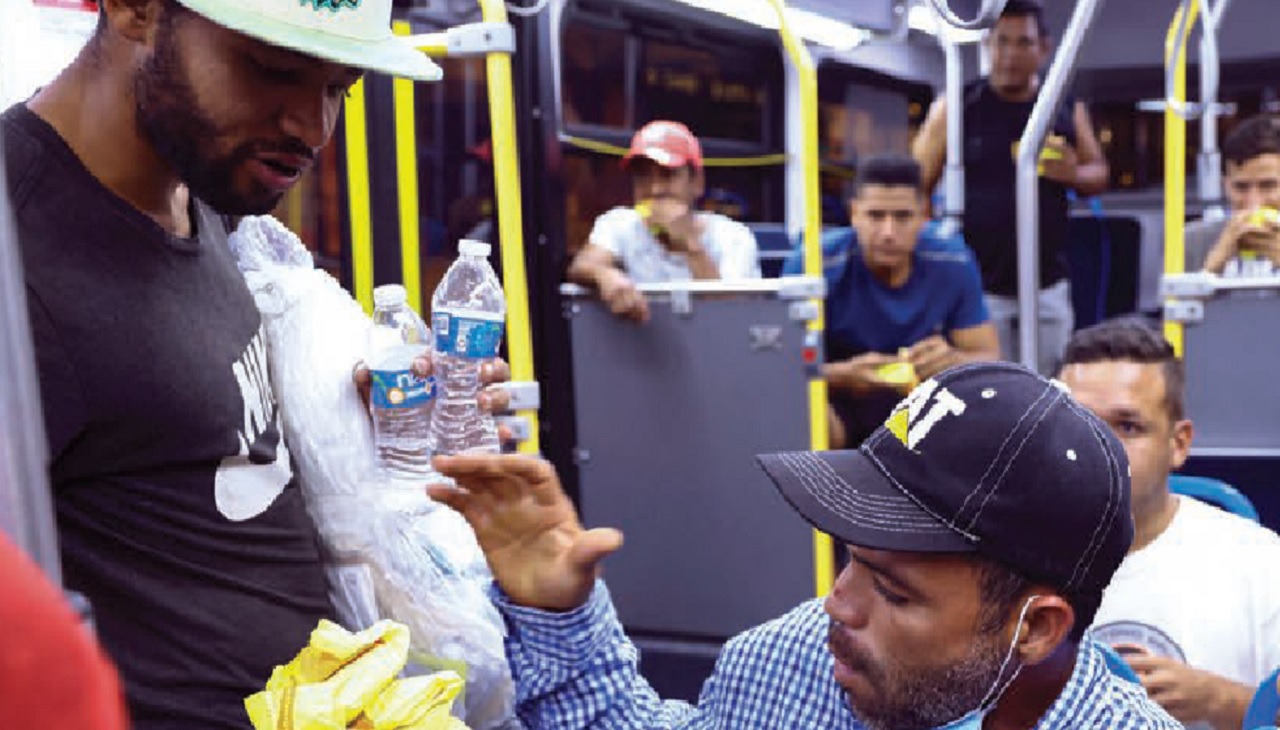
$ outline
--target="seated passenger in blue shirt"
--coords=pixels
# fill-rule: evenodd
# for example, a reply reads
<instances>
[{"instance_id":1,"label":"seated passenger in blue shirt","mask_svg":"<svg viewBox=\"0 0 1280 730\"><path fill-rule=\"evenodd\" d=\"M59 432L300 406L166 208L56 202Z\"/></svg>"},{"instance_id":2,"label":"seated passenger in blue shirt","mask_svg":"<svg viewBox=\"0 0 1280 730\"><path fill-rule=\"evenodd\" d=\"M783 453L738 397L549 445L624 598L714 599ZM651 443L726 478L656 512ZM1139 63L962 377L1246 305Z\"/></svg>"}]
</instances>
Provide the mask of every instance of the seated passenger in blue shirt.
<instances>
[{"instance_id":1,"label":"seated passenger in blue shirt","mask_svg":"<svg viewBox=\"0 0 1280 730\"><path fill-rule=\"evenodd\" d=\"M850 210L852 228L827 231L823 237L824 274L828 287L826 302L826 375L832 412L831 447L856 446L878 426L914 382L961 363L999 359L999 341L985 307L979 270L968 248L958 236L941 239L933 228L926 229L926 200L921 190L920 166L908 155L888 154L869 158L861 164ZM803 250L797 249L783 267L783 275L798 274L803 270ZM889 377L884 368L908 362L916 375L903 380Z\"/></svg>"}]
</instances>

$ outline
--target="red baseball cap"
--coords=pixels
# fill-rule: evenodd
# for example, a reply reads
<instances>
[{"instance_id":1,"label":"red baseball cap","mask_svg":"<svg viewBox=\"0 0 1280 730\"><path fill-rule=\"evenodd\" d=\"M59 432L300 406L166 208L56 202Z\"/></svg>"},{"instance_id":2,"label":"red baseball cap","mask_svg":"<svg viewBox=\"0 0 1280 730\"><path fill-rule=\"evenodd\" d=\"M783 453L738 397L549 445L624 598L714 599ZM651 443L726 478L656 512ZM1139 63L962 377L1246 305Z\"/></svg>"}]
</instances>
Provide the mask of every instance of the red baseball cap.
<instances>
[{"instance_id":1,"label":"red baseball cap","mask_svg":"<svg viewBox=\"0 0 1280 730\"><path fill-rule=\"evenodd\" d=\"M691 165L698 169L703 168L703 157L699 141L685 125L672 121L661 120L651 122L640 129L632 139L630 149L622 161L624 168L631 159L638 156L647 158L664 167L675 168Z\"/></svg>"}]
</instances>

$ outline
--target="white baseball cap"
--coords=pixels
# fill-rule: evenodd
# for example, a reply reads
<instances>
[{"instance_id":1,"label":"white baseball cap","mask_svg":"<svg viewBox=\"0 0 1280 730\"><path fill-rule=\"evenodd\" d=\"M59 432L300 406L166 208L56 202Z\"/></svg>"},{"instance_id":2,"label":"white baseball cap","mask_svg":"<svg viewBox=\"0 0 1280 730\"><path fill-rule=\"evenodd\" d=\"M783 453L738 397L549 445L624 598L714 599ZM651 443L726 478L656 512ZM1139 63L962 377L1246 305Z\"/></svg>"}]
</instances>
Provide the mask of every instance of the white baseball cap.
<instances>
[{"instance_id":1,"label":"white baseball cap","mask_svg":"<svg viewBox=\"0 0 1280 730\"><path fill-rule=\"evenodd\" d=\"M290 49L325 60L419 81L435 81L442 77L442 69L404 38L393 35L391 29L392 0L177 0L184 6L218 24L270 44Z\"/></svg>"}]
</instances>

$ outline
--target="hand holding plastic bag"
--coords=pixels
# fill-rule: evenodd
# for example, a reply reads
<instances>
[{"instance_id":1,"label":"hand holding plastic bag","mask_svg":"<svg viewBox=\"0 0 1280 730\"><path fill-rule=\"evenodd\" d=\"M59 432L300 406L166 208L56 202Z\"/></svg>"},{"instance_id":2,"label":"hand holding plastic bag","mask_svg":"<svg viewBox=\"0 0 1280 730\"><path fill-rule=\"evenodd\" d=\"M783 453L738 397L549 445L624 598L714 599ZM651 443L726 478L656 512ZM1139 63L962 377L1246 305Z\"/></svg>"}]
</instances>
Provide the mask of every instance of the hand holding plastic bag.
<instances>
[{"instance_id":1,"label":"hand holding plastic bag","mask_svg":"<svg viewBox=\"0 0 1280 730\"><path fill-rule=\"evenodd\" d=\"M332 598L342 623L352 629L366 628L382 617L405 624L411 632L409 674L456 666L463 675L462 717L477 730L514 727L514 689L503 645L505 625L484 591L491 578L472 531L459 515L427 498L424 490L389 489L376 468L370 418L352 383L352 364L367 357L365 350L371 322L361 307L326 272L315 269L310 255L296 237L272 217L246 218L228 241L264 319L272 384L279 400L284 435L295 460L306 503L325 543Z\"/></svg>"}]
</instances>

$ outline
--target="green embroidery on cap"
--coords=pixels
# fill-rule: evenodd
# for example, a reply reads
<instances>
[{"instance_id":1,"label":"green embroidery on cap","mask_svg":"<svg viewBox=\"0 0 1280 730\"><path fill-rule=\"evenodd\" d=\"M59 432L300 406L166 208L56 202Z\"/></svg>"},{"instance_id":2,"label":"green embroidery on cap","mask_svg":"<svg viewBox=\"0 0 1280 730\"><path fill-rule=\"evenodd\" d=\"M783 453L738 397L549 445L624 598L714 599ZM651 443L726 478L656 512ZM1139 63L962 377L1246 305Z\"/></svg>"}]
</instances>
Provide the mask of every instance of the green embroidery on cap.
<instances>
[{"instance_id":1,"label":"green embroidery on cap","mask_svg":"<svg viewBox=\"0 0 1280 730\"><path fill-rule=\"evenodd\" d=\"M330 12L336 13L344 8L348 8L354 10L360 7L362 0L299 0L299 6L311 5L313 10L318 12L327 8Z\"/></svg>"}]
</instances>

